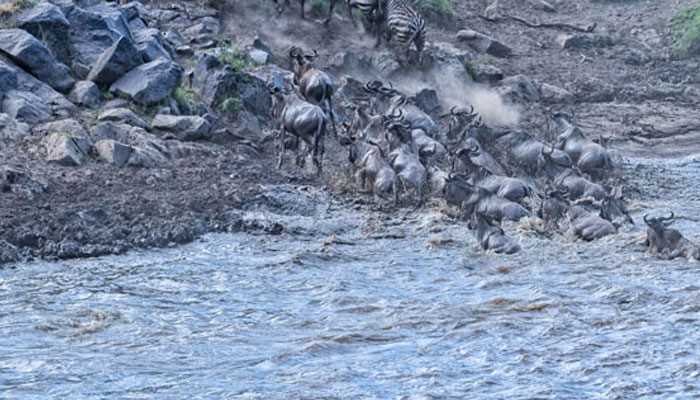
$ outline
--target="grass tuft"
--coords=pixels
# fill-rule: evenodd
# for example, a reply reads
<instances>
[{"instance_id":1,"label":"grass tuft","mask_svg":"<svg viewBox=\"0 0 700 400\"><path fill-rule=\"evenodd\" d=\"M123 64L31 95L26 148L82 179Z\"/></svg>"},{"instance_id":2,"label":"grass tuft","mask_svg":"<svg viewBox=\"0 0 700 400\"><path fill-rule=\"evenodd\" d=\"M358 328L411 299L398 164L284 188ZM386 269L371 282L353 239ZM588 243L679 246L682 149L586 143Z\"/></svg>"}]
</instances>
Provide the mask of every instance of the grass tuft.
<instances>
[{"instance_id":1,"label":"grass tuft","mask_svg":"<svg viewBox=\"0 0 700 400\"><path fill-rule=\"evenodd\" d=\"M673 36L673 46L672 51L675 56L680 57L688 57L694 55L700 54L700 5L696 5L683 10L671 20L671 24Z\"/></svg>"}]
</instances>

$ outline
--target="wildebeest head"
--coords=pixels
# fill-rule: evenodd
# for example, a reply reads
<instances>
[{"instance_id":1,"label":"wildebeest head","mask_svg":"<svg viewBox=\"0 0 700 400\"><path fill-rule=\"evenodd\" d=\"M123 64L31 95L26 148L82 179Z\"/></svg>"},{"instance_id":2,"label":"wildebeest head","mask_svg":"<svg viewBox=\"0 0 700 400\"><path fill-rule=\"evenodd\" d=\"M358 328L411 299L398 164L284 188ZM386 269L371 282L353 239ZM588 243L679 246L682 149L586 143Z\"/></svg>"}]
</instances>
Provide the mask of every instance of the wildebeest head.
<instances>
[{"instance_id":1,"label":"wildebeest head","mask_svg":"<svg viewBox=\"0 0 700 400\"><path fill-rule=\"evenodd\" d=\"M476 190L475 186L469 182L468 176L456 174L449 174L443 189L443 195L448 204L451 204L456 206L460 206L473 195Z\"/></svg>"},{"instance_id":2,"label":"wildebeest head","mask_svg":"<svg viewBox=\"0 0 700 400\"><path fill-rule=\"evenodd\" d=\"M545 196L541 200L540 206L538 210L538 217L545 221L548 224L555 224L565 216L569 206L569 201L567 189L566 187L563 187L554 189L550 188L545 192Z\"/></svg>"},{"instance_id":3,"label":"wildebeest head","mask_svg":"<svg viewBox=\"0 0 700 400\"><path fill-rule=\"evenodd\" d=\"M649 217L649 215L644 215L643 219L646 225L652 230L660 232L670 227L675 221L675 215L672 211L668 217Z\"/></svg>"},{"instance_id":4,"label":"wildebeest head","mask_svg":"<svg viewBox=\"0 0 700 400\"><path fill-rule=\"evenodd\" d=\"M313 68L312 63L318 56L318 52L314 49L312 54L305 53L300 47L294 46L289 49L289 57L292 61L294 71L295 79L295 83L298 84L298 80L308 71Z\"/></svg>"},{"instance_id":5,"label":"wildebeest head","mask_svg":"<svg viewBox=\"0 0 700 400\"><path fill-rule=\"evenodd\" d=\"M549 168L570 168L572 165L572 161L568 154L559 150L558 150L551 146L544 145L541 149L537 162L537 169L541 171L547 170Z\"/></svg>"},{"instance_id":6,"label":"wildebeest head","mask_svg":"<svg viewBox=\"0 0 700 400\"><path fill-rule=\"evenodd\" d=\"M402 110L398 109L383 118L383 122L386 133L397 139L404 144L411 144L412 142L411 128L412 128L410 123L404 119L404 114ZM393 142L391 138L387 138L390 143Z\"/></svg>"},{"instance_id":7,"label":"wildebeest head","mask_svg":"<svg viewBox=\"0 0 700 400\"><path fill-rule=\"evenodd\" d=\"M634 222L629 213L626 207L624 198L621 187L617 186L611 190L610 194L603 199L602 201L600 213L601 217L617 225L624 222L634 225Z\"/></svg>"}]
</instances>

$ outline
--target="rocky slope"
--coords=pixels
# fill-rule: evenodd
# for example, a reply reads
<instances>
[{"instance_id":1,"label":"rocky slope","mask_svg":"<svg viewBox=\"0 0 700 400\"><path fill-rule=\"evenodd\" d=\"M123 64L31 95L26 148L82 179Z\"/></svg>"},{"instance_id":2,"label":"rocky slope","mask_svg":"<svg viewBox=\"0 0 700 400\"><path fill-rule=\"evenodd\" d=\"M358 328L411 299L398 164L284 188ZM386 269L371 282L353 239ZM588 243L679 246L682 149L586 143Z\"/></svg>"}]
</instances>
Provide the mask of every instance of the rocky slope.
<instances>
[{"instance_id":1,"label":"rocky slope","mask_svg":"<svg viewBox=\"0 0 700 400\"><path fill-rule=\"evenodd\" d=\"M296 183L327 185L342 194L344 152L333 138L328 145L331 167L324 178L274 168L274 148L270 142L270 96L264 84L273 74L289 75L285 54L292 43L320 50L322 67L332 73L338 85L339 118L347 114L344 105L357 96L360 81L373 78L390 79L410 94L424 94L424 108L434 115L454 104L472 104L492 125L510 125L544 136L542 115L550 109L573 110L586 134L607 136L623 154L684 154L698 150L700 122L694 111L700 101L696 59L672 59L670 19L692 1L583 1L539 1L455 2L453 15L431 15L428 59L421 67L401 65L387 48L374 48L372 39L353 28L342 11L327 28L312 19L300 21L295 9L279 17L271 2L232 0L216 9L197 1L111 3L97 0L51 0L27 5L4 16L0 33L0 263L37 258L69 258L123 252L135 247L166 246L190 241L206 232L244 230L274 233L284 228L277 223L245 219L242 211L262 201L275 202L262 195L263 184ZM539 21L566 24L552 27L534 26Z\"/></svg>"}]
</instances>

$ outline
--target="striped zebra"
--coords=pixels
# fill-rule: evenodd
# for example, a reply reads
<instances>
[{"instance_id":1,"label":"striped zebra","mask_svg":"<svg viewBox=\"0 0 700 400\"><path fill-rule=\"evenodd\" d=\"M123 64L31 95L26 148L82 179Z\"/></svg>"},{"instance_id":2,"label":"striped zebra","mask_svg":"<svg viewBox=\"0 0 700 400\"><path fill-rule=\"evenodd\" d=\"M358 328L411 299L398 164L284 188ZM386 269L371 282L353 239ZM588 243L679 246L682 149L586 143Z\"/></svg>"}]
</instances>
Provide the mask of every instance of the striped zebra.
<instances>
[{"instance_id":1,"label":"striped zebra","mask_svg":"<svg viewBox=\"0 0 700 400\"><path fill-rule=\"evenodd\" d=\"M421 64L423 52L425 45L425 22L423 18L411 5L410 0L386 0L386 6L385 17L387 41L389 42L394 39L408 51L412 43L415 44L418 54L418 60Z\"/></svg>"}]
</instances>

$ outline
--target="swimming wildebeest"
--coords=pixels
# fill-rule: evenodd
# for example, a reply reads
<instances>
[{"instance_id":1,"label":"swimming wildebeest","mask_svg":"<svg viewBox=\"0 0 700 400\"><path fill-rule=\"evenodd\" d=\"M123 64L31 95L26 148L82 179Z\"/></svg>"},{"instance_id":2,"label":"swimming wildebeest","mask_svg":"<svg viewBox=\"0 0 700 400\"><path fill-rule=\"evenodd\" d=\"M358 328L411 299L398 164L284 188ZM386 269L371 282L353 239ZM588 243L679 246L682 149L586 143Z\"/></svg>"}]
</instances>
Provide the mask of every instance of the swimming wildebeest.
<instances>
[{"instance_id":1,"label":"swimming wildebeest","mask_svg":"<svg viewBox=\"0 0 700 400\"><path fill-rule=\"evenodd\" d=\"M515 131L506 134L497 139L497 144L499 148L509 149L510 163L515 167L521 169L527 174L533 176L544 173L546 175L552 175L552 170L560 171L560 167L569 168L573 164L568 154L560 150L555 149L523 132L519 131ZM545 153L550 156L545 158Z\"/></svg>"},{"instance_id":2,"label":"swimming wildebeest","mask_svg":"<svg viewBox=\"0 0 700 400\"><path fill-rule=\"evenodd\" d=\"M410 145L402 143L391 152L388 157L391 165L397 175L403 191L406 192L410 186L414 189L418 207L422 205L424 201L425 190L427 182L427 171L425 167L420 161L419 156Z\"/></svg>"},{"instance_id":3,"label":"swimming wildebeest","mask_svg":"<svg viewBox=\"0 0 700 400\"><path fill-rule=\"evenodd\" d=\"M517 221L530 215L529 211L521 205L512 201L499 197L494 193L484 188L474 185L469 182L469 177L462 175L449 175L444 192L444 197L448 203L460 207L466 217L476 212L480 212L489 218L495 221L502 221L506 220Z\"/></svg>"},{"instance_id":4,"label":"swimming wildebeest","mask_svg":"<svg viewBox=\"0 0 700 400\"><path fill-rule=\"evenodd\" d=\"M320 107L303 100L294 90L286 90L279 85L269 83L268 87L272 95L273 104L272 109L272 117L278 121L280 139L278 169L282 166L287 146L284 144L288 134L298 139L312 151L313 161L320 176L322 172L322 163L324 152L324 143L327 125L326 115ZM297 148L297 165L302 166L303 162L302 148Z\"/></svg>"},{"instance_id":5,"label":"swimming wildebeest","mask_svg":"<svg viewBox=\"0 0 700 400\"><path fill-rule=\"evenodd\" d=\"M700 248L692 243L684 237L678 230L670 228L675 220L675 216L673 212L667 217L658 217L654 218L644 215L644 221L647 225L647 231L646 244L651 254L670 260L678 257L693 258L700 261Z\"/></svg>"},{"instance_id":6,"label":"swimming wildebeest","mask_svg":"<svg viewBox=\"0 0 700 400\"><path fill-rule=\"evenodd\" d=\"M469 223L469 228L474 231L477 240L482 249L500 254L512 254L517 253L520 249L520 245L516 243L509 237L505 233L501 227L495 223L485 215L479 212L475 212L472 216Z\"/></svg>"},{"instance_id":7,"label":"swimming wildebeest","mask_svg":"<svg viewBox=\"0 0 700 400\"><path fill-rule=\"evenodd\" d=\"M585 137L581 129L571 123L568 116L562 113L557 113L552 116L555 121L565 131L557 138L557 147L561 150L565 151L571 158L573 163L577 166L579 170L592 176L600 177L611 172L614 167L609 152L601 145Z\"/></svg>"}]
</instances>

